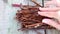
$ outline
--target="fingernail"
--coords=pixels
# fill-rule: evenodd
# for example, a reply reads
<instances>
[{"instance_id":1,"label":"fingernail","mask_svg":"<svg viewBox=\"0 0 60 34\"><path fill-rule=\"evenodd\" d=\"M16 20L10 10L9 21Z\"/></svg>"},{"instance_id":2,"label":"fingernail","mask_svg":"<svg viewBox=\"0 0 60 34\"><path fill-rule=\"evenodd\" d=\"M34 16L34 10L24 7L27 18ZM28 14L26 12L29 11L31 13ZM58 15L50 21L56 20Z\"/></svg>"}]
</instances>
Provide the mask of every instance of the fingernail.
<instances>
[{"instance_id":1,"label":"fingernail","mask_svg":"<svg viewBox=\"0 0 60 34\"><path fill-rule=\"evenodd\" d=\"M38 13L39 14L40 14L39 10Z\"/></svg>"},{"instance_id":2,"label":"fingernail","mask_svg":"<svg viewBox=\"0 0 60 34\"><path fill-rule=\"evenodd\" d=\"M48 23L49 19L43 19L42 22L44 23Z\"/></svg>"}]
</instances>

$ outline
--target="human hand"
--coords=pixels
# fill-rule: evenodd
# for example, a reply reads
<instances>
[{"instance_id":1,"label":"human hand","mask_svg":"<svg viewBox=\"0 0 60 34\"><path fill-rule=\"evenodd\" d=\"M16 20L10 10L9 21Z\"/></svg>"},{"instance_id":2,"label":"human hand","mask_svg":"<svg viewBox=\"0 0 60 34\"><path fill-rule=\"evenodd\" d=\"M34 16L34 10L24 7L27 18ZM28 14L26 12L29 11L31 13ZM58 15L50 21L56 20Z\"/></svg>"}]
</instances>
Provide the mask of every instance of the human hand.
<instances>
[{"instance_id":1,"label":"human hand","mask_svg":"<svg viewBox=\"0 0 60 34\"><path fill-rule=\"evenodd\" d=\"M60 0L49 0L51 1L47 1L43 4L45 4L44 7L52 7L50 6L56 7L60 7Z\"/></svg>"},{"instance_id":2,"label":"human hand","mask_svg":"<svg viewBox=\"0 0 60 34\"><path fill-rule=\"evenodd\" d=\"M60 30L60 14L58 13L60 13L59 9L54 9L54 10L51 8L38 8L43 12L39 12L38 10L38 14L40 14L40 15L49 17L58 19L59 23L57 23L57 22L50 19L43 19L42 22L52 26L59 30Z\"/></svg>"}]
</instances>

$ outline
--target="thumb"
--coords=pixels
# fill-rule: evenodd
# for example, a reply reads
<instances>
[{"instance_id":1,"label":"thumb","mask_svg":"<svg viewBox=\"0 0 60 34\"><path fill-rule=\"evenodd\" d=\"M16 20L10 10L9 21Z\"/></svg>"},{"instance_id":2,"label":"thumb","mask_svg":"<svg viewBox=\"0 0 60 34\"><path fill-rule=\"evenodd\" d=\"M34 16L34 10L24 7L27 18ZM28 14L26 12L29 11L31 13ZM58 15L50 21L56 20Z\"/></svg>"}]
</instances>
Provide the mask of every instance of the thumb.
<instances>
[{"instance_id":1,"label":"thumb","mask_svg":"<svg viewBox=\"0 0 60 34\"><path fill-rule=\"evenodd\" d=\"M60 30L60 24L59 24L54 21L50 19L43 19L42 22L44 23L52 26L59 30Z\"/></svg>"}]
</instances>

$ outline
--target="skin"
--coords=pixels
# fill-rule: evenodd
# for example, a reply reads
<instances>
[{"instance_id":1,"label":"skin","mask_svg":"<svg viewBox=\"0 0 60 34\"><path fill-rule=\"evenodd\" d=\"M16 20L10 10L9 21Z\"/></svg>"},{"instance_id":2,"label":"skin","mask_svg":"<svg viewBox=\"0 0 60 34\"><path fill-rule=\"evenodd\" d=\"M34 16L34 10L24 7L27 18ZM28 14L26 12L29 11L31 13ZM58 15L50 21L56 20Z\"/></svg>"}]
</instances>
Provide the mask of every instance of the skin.
<instances>
[{"instance_id":1,"label":"skin","mask_svg":"<svg viewBox=\"0 0 60 34\"><path fill-rule=\"evenodd\" d=\"M58 19L59 22L54 21L50 19L43 19L42 22L44 23L52 26L59 30L60 30L60 3L58 2L56 1L58 0L52 0L45 3L46 4L45 8L40 8L42 7L38 8L43 12L38 11L38 14L49 17L52 17ZM58 7L50 8L46 6L48 6L52 4L54 4ZM54 2L55 3L53 3L53 2Z\"/></svg>"},{"instance_id":2,"label":"skin","mask_svg":"<svg viewBox=\"0 0 60 34\"><path fill-rule=\"evenodd\" d=\"M52 26L59 30L60 30L60 17L59 19L60 15L58 15L58 13L59 11L56 12L38 12L38 14L49 17L52 17L58 19L59 22L54 21L50 19L43 19L42 22ZM51 9L51 11L52 11L52 10Z\"/></svg>"},{"instance_id":3,"label":"skin","mask_svg":"<svg viewBox=\"0 0 60 34\"><path fill-rule=\"evenodd\" d=\"M49 5L54 5L58 7L60 7L60 3L59 5L60 1L58 0L50 0L52 1L48 1L45 3L45 7L49 7Z\"/></svg>"}]
</instances>

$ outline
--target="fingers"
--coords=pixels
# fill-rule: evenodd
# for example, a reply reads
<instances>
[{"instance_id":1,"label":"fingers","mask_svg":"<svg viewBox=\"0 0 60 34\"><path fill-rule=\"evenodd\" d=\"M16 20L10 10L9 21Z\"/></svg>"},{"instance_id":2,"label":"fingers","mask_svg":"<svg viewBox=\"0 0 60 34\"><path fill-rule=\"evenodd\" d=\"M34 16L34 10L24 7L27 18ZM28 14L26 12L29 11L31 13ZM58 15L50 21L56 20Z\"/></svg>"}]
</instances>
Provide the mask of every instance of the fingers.
<instances>
[{"instance_id":1,"label":"fingers","mask_svg":"<svg viewBox=\"0 0 60 34\"><path fill-rule=\"evenodd\" d=\"M58 12L60 16L60 11L56 11L59 10L60 10L60 8L38 8L43 12L38 12L39 15L40 13L40 15L49 17L56 18L59 20L59 19ZM60 24L59 24L54 21L50 19L43 19L42 22L52 26L59 30L60 30Z\"/></svg>"},{"instance_id":2,"label":"fingers","mask_svg":"<svg viewBox=\"0 0 60 34\"><path fill-rule=\"evenodd\" d=\"M58 16L57 18L58 18L60 24L60 10L57 12Z\"/></svg>"},{"instance_id":3,"label":"fingers","mask_svg":"<svg viewBox=\"0 0 60 34\"><path fill-rule=\"evenodd\" d=\"M59 30L60 30L60 24L59 24L54 21L50 19L43 19L42 22L52 26Z\"/></svg>"},{"instance_id":4,"label":"fingers","mask_svg":"<svg viewBox=\"0 0 60 34\"><path fill-rule=\"evenodd\" d=\"M53 18L57 18L57 12L39 12L37 13L43 16L52 17Z\"/></svg>"},{"instance_id":5,"label":"fingers","mask_svg":"<svg viewBox=\"0 0 60 34\"><path fill-rule=\"evenodd\" d=\"M44 12L46 11L51 12L55 12L59 10L60 10L60 7L50 8L42 8L40 7L39 9Z\"/></svg>"}]
</instances>

